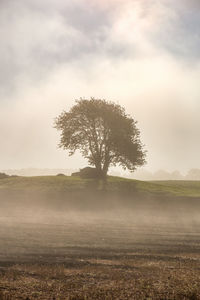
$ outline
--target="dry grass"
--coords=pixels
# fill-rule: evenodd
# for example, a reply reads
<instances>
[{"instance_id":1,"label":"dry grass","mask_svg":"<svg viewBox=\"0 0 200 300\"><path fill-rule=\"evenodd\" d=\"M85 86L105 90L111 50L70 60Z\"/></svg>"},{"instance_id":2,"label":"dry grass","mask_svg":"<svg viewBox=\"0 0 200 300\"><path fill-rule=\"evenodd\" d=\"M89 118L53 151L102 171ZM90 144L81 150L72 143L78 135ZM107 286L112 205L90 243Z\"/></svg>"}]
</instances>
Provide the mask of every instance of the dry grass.
<instances>
[{"instance_id":1,"label":"dry grass","mask_svg":"<svg viewBox=\"0 0 200 300\"><path fill-rule=\"evenodd\" d=\"M69 299L73 300L84 299L135 299L140 300L145 299L182 300L186 299L191 300L200 299L200 232L198 228L157 226L128 224L116 222L98 224L80 223L75 222L61 226L53 225L19 224L1 225L0 240L0 300L23 299L52 299ZM10 242L3 245L6 235Z\"/></svg>"},{"instance_id":2,"label":"dry grass","mask_svg":"<svg viewBox=\"0 0 200 300\"><path fill-rule=\"evenodd\" d=\"M65 264L58 265L25 264L15 264L1 270L0 285L2 292L2 299L104 299L196 299L200 299L200 272L198 268L194 267L194 263L184 259L180 262L178 258L172 262L164 257L164 261L155 257L148 256L140 258L139 254L135 259L126 257L125 261L120 255L118 260L113 262L109 259L107 264L105 258L103 261L99 260L95 261L85 260L80 263L75 260L73 269Z\"/></svg>"}]
</instances>

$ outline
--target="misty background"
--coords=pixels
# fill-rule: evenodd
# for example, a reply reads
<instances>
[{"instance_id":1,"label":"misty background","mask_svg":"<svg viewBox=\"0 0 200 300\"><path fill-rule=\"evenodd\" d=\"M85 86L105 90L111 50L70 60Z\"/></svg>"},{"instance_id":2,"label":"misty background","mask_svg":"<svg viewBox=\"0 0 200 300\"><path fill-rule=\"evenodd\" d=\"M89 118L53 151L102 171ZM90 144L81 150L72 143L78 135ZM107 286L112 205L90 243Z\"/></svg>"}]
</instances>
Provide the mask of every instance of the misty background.
<instances>
[{"instance_id":1,"label":"misty background","mask_svg":"<svg viewBox=\"0 0 200 300\"><path fill-rule=\"evenodd\" d=\"M155 180L194 180L199 181L200 179L200 169L191 169L185 174L183 174L177 170L170 172L160 169L154 172L149 171L144 168L139 169L132 173L125 171L117 170L113 168L109 171L109 175L135 179L140 180L152 181ZM36 168L25 168L23 169L10 169L2 170L2 172L10 176L16 175L19 176L43 176L48 175L50 176L61 175L71 176L72 173L77 172L81 169L54 169L46 168L42 169Z\"/></svg>"},{"instance_id":2,"label":"misty background","mask_svg":"<svg viewBox=\"0 0 200 300\"><path fill-rule=\"evenodd\" d=\"M114 101L125 107L126 111L138 121L138 127L141 131L141 139L148 151L146 171L146 175L138 173L133 174L134 178L149 179L158 179L153 175L162 168L171 174L175 169L181 172L175 177L188 176L189 169L200 169L199 155L200 151L199 126L200 96L199 84L200 68L199 58L200 54L200 21L199 17L200 7L199 1L179 0L175 2L171 0L139 0L93 0L56 1L22 0L16 1L0 0L0 36L1 40L0 55L0 134L1 138L0 157L0 170L21 169L32 167L39 169L79 169L87 164L78 153L70 159L65 151L58 149L59 133L53 128L54 118L64 110L68 110L74 103L75 99L94 97ZM123 174L119 168L114 171ZM158 178L163 179L163 174Z\"/></svg>"}]
</instances>

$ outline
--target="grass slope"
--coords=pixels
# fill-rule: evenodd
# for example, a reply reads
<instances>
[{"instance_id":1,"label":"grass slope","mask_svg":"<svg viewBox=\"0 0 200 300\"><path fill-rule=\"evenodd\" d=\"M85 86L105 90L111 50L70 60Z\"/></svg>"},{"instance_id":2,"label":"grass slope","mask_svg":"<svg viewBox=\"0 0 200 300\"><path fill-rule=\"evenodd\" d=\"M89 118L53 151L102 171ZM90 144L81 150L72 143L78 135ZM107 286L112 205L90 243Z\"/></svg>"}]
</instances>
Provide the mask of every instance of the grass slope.
<instances>
[{"instance_id":1,"label":"grass slope","mask_svg":"<svg viewBox=\"0 0 200 300\"><path fill-rule=\"evenodd\" d=\"M102 190L103 186L102 182L98 183L93 180L86 179L82 179L78 177L62 176L37 176L33 177L11 177L0 180L0 191L11 191L15 192L19 191L40 192L68 193L90 191L98 190ZM200 181L156 181L148 182L129 179L118 177L108 177L106 189L109 192L115 192L129 194L129 195L137 193L138 194L148 194L167 195L189 197L200 197Z\"/></svg>"}]
</instances>

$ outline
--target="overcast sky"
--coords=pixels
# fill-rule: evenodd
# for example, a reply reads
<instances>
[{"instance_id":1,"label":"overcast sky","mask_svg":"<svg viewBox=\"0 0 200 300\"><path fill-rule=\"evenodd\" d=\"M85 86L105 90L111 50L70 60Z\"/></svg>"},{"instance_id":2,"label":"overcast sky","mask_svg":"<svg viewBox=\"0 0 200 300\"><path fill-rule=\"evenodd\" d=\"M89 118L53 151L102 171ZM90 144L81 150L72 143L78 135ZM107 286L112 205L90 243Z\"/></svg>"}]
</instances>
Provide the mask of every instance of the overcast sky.
<instances>
[{"instance_id":1,"label":"overcast sky","mask_svg":"<svg viewBox=\"0 0 200 300\"><path fill-rule=\"evenodd\" d=\"M0 0L0 129L0 169L11 168L37 167L41 168L48 167L76 168L88 165L78 154L69 159L66 152L58 148L59 134L53 127L54 118L74 104L74 100L83 97L96 97L114 101L125 107L127 112L137 119L142 141L148 151L146 168L152 171L162 168L169 170L177 169L184 172L191 168L200 168L200 16L200 4L199 0L78 0Z\"/></svg>"}]
</instances>

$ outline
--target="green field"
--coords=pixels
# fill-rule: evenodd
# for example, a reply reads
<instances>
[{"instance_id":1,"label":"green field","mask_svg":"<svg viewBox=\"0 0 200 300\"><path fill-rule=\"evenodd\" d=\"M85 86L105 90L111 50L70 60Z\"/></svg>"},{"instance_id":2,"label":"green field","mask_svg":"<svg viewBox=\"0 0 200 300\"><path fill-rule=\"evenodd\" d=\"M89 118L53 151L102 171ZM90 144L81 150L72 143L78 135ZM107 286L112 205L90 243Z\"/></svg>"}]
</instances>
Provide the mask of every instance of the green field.
<instances>
[{"instance_id":1,"label":"green field","mask_svg":"<svg viewBox=\"0 0 200 300\"><path fill-rule=\"evenodd\" d=\"M33 177L11 177L0 180L0 191L12 190L17 192L18 191L25 191L52 192L65 193L70 192L81 191L81 192L93 190L103 190L103 183L88 179L82 179L78 177L64 176L37 176ZM146 193L156 195L161 195L195 197L200 197L200 181L154 181L152 182L135 180L118 177L108 177L106 188L107 191L112 192L116 192L129 193L129 195L137 193Z\"/></svg>"},{"instance_id":2,"label":"green field","mask_svg":"<svg viewBox=\"0 0 200 300\"><path fill-rule=\"evenodd\" d=\"M186 214L199 211L200 205L200 182L190 181L164 181L148 182L116 177L108 177L107 183L102 182L89 179L82 179L78 177L62 176L39 176L37 177L11 177L0 180L0 205L1 209L8 207L11 209L32 209L30 208L53 209L67 211L71 210L88 211L94 211L98 212L105 211L119 210L142 211L149 210L147 211L164 213L168 211L168 214L182 212Z\"/></svg>"}]
</instances>

